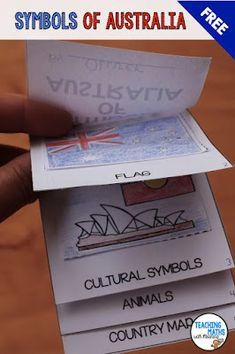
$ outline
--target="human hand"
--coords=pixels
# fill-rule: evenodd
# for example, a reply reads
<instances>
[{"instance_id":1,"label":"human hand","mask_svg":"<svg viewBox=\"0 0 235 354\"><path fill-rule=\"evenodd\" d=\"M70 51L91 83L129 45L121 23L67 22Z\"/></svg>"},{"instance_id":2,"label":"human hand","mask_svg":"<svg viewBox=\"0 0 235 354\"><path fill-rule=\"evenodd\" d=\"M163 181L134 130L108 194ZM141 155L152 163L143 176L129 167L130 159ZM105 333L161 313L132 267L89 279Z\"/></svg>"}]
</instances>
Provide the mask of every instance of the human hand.
<instances>
[{"instance_id":1,"label":"human hand","mask_svg":"<svg viewBox=\"0 0 235 354\"><path fill-rule=\"evenodd\" d=\"M71 129L73 125L71 116L65 111L45 104L33 101L27 101L23 96L13 95L9 95L0 97L0 133L27 133L34 136L53 137L62 135L66 133ZM33 192L32 185L30 154L25 150L15 147L0 145L0 222L23 206L36 200L37 194Z\"/></svg>"}]
</instances>

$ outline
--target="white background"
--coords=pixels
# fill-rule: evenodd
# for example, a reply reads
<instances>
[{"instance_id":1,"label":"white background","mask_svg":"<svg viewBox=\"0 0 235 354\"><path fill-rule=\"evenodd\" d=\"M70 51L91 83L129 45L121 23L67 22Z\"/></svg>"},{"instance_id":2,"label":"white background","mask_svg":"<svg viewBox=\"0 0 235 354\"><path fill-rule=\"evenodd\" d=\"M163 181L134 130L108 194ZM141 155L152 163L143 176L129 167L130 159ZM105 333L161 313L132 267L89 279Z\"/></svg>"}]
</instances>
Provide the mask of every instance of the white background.
<instances>
[{"instance_id":1,"label":"white background","mask_svg":"<svg viewBox=\"0 0 235 354\"><path fill-rule=\"evenodd\" d=\"M176 0L160 0L156 1L152 0L145 1L141 0L120 0L116 1L104 0L89 0L85 1L71 0L36 0L32 1L18 0L9 0L7 1L1 1L0 12L0 39L211 39L211 37ZM108 11L132 11L137 11L153 13L154 11L159 12L165 12L169 24L168 11L183 12L187 29L173 30L134 30L136 29L108 30L105 29ZM34 12L46 11L52 14L55 11L68 13L72 11L76 12L78 16L77 20L80 25L76 30L64 30L60 29L56 30L52 29L44 30L17 30L15 26L15 13L19 11ZM96 11L101 12L101 22L96 30L91 29L89 30L84 29L82 22L84 13L89 11L91 12Z\"/></svg>"}]
</instances>

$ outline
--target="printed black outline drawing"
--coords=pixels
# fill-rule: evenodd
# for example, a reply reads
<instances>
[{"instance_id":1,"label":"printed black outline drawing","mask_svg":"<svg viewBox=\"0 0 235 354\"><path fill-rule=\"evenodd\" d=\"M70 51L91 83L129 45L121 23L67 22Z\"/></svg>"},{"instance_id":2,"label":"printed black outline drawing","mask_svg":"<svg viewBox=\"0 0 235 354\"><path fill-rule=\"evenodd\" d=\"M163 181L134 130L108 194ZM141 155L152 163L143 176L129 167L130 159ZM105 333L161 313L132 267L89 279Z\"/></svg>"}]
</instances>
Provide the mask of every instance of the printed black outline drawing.
<instances>
[{"instance_id":1,"label":"printed black outline drawing","mask_svg":"<svg viewBox=\"0 0 235 354\"><path fill-rule=\"evenodd\" d=\"M91 214L89 220L84 220L74 223L79 229L81 233L77 236L78 240L76 244L79 251L88 250L118 244L127 243L166 234L193 228L195 227L193 220L187 220L182 216L186 210L177 210L164 216L159 214L159 208L153 208L142 211L134 215L128 211L120 207L107 204L100 204L100 207L106 212L101 214ZM118 223L115 219L115 214L119 214ZM82 241L91 238L91 242L87 243ZM148 216L150 221L146 220L146 216Z\"/></svg>"}]
</instances>

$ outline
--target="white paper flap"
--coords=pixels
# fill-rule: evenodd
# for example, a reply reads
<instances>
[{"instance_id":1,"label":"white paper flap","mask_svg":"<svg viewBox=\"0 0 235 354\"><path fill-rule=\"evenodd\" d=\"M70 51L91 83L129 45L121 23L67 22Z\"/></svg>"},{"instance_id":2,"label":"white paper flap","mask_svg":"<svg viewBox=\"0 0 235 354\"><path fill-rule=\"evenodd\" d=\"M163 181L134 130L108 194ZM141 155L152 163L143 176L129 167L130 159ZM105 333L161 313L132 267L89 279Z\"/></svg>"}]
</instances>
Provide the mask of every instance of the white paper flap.
<instances>
[{"instance_id":1,"label":"white paper flap","mask_svg":"<svg viewBox=\"0 0 235 354\"><path fill-rule=\"evenodd\" d=\"M235 305L231 304L217 308L204 309L196 312L170 316L153 320L143 321L129 325L121 326L99 330L64 336L63 339L65 351L66 354L80 354L81 350L83 354L108 354L120 352L125 352L136 349L145 348L162 344L168 344L179 341L182 341L190 338L190 330L193 320L201 314L208 312L217 314L223 318L226 322L229 330L235 329L234 312L235 314Z\"/></svg>"},{"instance_id":2,"label":"white paper flap","mask_svg":"<svg viewBox=\"0 0 235 354\"><path fill-rule=\"evenodd\" d=\"M74 333L133 322L185 312L193 311L211 306L217 306L235 302L235 292L234 283L230 271L226 271L191 279L125 293L76 302L58 305L58 312L60 325L62 334Z\"/></svg>"},{"instance_id":3,"label":"white paper flap","mask_svg":"<svg viewBox=\"0 0 235 354\"><path fill-rule=\"evenodd\" d=\"M75 119L81 123L96 124L123 120L150 115L157 117L165 117L179 113L192 106L197 102L207 74L210 62L210 58L176 56L108 48L76 43L68 43L56 41L29 41L27 46L29 93L30 98L38 99L52 103L59 104L74 114Z\"/></svg>"},{"instance_id":4,"label":"white paper flap","mask_svg":"<svg viewBox=\"0 0 235 354\"><path fill-rule=\"evenodd\" d=\"M203 275L231 268L234 264L222 225L205 175L197 175L192 178L188 176L146 183L129 184L123 185L97 186L52 192L44 195L42 199L42 210L56 303L63 303L128 291Z\"/></svg>"},{"instance_id":5,"label":"white paper flap","mask_svg":"<svg viewBox=\"0 0 235 354\"><path fill-rule=\"evenodd\" d=\"M35 190L48 190L93 185L120 183L206 172L231 167L230 163L216 150L186 110L197 102L204 84L210 62L210 58L189 57L132 51L57 41L30 41L27 45L28 73L28 92L30 98L61 106L71 112L75 123L80 125L63 138L44 141L40 140L32 140L31 155L32 159L33 185Z\"/></svg>"}]
</instances>

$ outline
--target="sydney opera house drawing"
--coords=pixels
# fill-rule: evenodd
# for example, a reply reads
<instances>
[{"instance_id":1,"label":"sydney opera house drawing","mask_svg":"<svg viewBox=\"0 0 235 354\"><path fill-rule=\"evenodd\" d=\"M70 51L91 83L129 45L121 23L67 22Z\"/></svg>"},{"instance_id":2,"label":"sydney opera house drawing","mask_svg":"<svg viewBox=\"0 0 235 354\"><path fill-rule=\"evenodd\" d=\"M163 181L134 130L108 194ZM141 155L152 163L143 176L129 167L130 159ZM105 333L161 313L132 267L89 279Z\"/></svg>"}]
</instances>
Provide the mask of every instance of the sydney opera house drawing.
<instances>
[{"instance_id":1,"label":"sydney opera house drawing","mask_svg":"<svg viewBox=\"0 0 235 354\"><path fill-rule=\"evenodd\" d=\"M166 234L193 228L195 223L191 220L186 220L184 217L184 210L177 210L166 215L162 215L159 210L156 208L145 210L134 215L131 212L117 206L105 204L101 204L100 206L104 211L100 214L91 214L88 220L79 221L74 224L78 227L78 238L77 247L79 251L88 250L114 245L127 244L133 242L147 239Z\"/></svg>"}]
</instances>

